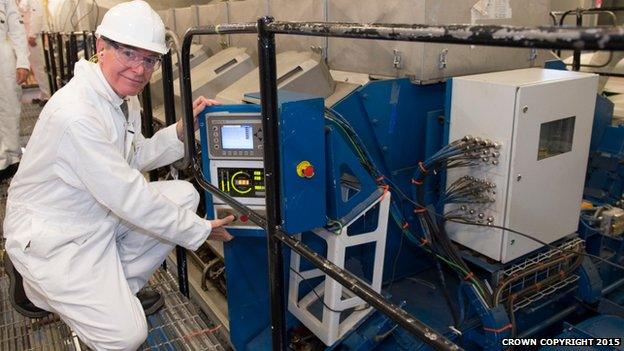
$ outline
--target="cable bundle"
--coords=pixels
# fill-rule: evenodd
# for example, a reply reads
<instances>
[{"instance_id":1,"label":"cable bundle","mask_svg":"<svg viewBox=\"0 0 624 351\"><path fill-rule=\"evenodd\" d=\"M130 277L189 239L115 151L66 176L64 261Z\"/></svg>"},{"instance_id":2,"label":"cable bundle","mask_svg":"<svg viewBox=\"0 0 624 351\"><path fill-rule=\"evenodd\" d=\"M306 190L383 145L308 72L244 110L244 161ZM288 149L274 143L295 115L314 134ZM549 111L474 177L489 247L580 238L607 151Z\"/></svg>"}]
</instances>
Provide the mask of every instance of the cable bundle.
<instances>
[{"instance_id":1,"label":"cable bundle","mask_svg":"<svg viewBox=\"0 0 624 351\"><path fill-rule=\"evenodd\" d=\"M441 194L439 202L440 204L461 203L488 203L495 202L495 197L494 199L496 185L495 184L484 179L480 179L466 175L456 180Z\"/></svg>"},{"instance_id":2,"label":"cable bundle","mask_svg":"<svg viewBox=\"0 0 624 351\"><path fill-rule=\"evenodd\" d=\"M437 171L451 168L475 166L484 163L498 164L500 144L487 139L469 136L466 136L461 139L452 142L441 149L428 159L420 163L418 168L414 176L414 180L421 181L429 172L433 170Z\"/></svg>"}]
</instances>

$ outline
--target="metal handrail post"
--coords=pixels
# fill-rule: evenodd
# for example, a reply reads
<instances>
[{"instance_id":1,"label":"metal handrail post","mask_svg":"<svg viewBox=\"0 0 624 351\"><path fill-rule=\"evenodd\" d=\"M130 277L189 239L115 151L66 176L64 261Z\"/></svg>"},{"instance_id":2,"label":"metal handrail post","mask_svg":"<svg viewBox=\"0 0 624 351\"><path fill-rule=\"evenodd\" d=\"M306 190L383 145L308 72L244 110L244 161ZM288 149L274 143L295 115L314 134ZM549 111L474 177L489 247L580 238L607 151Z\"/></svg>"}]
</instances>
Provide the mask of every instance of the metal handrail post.
<instances>
[{"instance_id":1,"label":"metal handrail post","mask_svg":"<svg viewBox=\"0 0 624 351\"><path fill-rule=\"evenodd\" d=\"M59 64L59 74L60 78L59 87L62 87L65 83L65 77L66 79L65 70L63 46L63 38L61 33L57 33L56 37L57 41L57 49Z\"/></svg>"},{"instance_id":2,"label":"metal handrail post","mask_svg":"<svg viewBox=\"0 0 624 351\"><path fill-rule=\"evenodd\" d=\"M277 231L280 227L281 221L280 199L279 158L278 107L275 39L275 35L266 30L266 26L274 20L270 17L264 17L258 20L258 47L259 73L262 119L262 127L264 131L264 153L263 162L266 192L265 200L266 216L266 227L268 255L268 271L271 319L272 342L273 350L286 350L286 339L284 285L283 243L277 238Z\"/></svg>"},{"instance_id":3,"label":"metal handrail post","mask_svg":"<svg viewBox=\"0 0 624 351\"><path fill-rule=\"evenodd\" d=\"M176 123L176 119L173 82L173 68L170 49L170 51L163 55L161 68L164 100L165 122L166 126ZM178 286L180 293L188 298L190 295L188 276L187 250L177 244L176 249L176 263L178 282ZM177 55L179 56L179 48L177 36L173 31L167 29L166 36L172 42Z\"/></svg>"},{"instance_id":4,"label":"metal handrail post","mask_svg":"<svg viewBox=\"0 0 624 351\"><path fill-rule=\"evenodd\" d=\"M51 65L50 57L49 56L50 52L48 46L49 37L47 32L41 32L42 42L42 47L46 72L47 79L49 84L50 94L54 94L53 81L53 73Z\"/></svg>"}]
</instances>

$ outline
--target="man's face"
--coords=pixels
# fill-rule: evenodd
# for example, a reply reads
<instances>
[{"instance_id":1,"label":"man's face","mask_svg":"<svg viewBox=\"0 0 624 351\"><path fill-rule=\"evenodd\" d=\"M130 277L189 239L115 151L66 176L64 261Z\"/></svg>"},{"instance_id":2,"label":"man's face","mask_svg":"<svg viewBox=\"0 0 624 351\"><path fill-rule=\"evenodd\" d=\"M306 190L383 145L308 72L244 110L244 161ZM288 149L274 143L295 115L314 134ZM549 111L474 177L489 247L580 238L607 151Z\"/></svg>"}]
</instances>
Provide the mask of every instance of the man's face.
<instances>
[{"instance_id":1,"label":"man's face","mask_svg":"<svg viewBox=\"0 0 624 351\"><path fill-rule=\"evenodd\" d=\"M145 86L149 81L154 70L154 66L149 64L159 60L159 56L156 54L147 50L126 46L112 42L106 42L104 39L98 38L97 43L98 61L105 77L112 88L120 97L133 96L138 94Z\"/></svg>"}]
</instances>

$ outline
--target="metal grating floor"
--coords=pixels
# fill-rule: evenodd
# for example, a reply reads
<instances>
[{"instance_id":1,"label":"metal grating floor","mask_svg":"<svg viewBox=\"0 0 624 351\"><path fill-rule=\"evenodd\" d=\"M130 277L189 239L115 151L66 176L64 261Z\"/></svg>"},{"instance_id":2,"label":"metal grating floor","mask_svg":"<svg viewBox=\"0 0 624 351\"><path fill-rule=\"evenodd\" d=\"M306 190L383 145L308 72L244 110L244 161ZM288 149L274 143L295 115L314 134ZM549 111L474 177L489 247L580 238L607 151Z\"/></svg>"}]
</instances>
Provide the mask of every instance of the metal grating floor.
<instances>
[{"instance_id":1,"label":"metal grating floor","mask_svg":"<svg viewBox=\"0 0 624 351\"><path fill-rule=\"evenodd\" d=\"M187 350L225 350L230 349L226 341L219 340L217 331L222 327L209 322L199 308L178 292L176 279L161 267L148 283L165 297L165 307L147 319L149 331L148 337L139 350L164 350L168 351ZM8 280L0 260L0 350L14 351L29 350L41 350L68 351L89 350L56 315L38 320L30 319L20 315L11 306L8 297ZM27 143L41 108L37 105L25 103L22 106L22 117L21 140L23 147ZM8 181L2 181L0 185L0 224L3 221ZM0 258L4 253L4 240L0 234Z\"/></svg>"}]
</instances>

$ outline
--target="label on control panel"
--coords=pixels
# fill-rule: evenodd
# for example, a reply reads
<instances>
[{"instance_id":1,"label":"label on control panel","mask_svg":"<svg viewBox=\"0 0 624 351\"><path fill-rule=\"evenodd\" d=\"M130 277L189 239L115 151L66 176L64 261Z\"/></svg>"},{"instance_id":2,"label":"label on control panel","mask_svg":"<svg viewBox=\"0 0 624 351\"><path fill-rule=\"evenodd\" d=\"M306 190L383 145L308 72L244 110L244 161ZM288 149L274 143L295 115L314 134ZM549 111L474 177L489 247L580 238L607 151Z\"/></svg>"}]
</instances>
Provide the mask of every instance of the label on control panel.
<instances>
[{"instance_id":1,"label":"label on control panel","mask_svg":"<svg viewBox=\"0 0 624 351\"><path fill-rule=\"evenodd\" d=\"M265 198L265 189L263 169L259 168L218 168L218 180L220 190L234 197Z\"/></svg>"}]
</instances>

